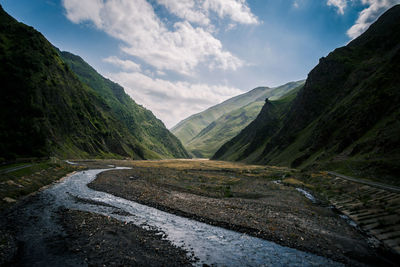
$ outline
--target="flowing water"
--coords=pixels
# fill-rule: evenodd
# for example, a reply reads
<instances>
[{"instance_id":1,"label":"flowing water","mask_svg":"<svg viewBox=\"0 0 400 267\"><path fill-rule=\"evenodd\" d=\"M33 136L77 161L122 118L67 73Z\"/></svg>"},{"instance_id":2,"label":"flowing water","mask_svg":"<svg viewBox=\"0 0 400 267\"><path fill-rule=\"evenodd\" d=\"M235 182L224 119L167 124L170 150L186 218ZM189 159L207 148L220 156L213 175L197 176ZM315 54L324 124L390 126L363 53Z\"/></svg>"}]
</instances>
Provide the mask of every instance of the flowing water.
<instances>
[{"instance_id":1,"label":"flowing water","mask_svg":"<svg viewBox=\"0 0 400 267\"><path fill-rule=\"evenodd\" d=\"M195 264L200 266L204 264L222 266L339 266L343 265L319 256L282 246L268 241L218 227L213 226L171 214L141 204L88 188L87 184L94 180L97 174L106 170L89 170L74 174L41 193L52 201L50 209L56 209L63 206L70 209L88 211L113 217L119 220L133 223L143 227L156 228L165 234L167 239L176 245L182 247L199 259Z\"/></svg>"}]
</instances>

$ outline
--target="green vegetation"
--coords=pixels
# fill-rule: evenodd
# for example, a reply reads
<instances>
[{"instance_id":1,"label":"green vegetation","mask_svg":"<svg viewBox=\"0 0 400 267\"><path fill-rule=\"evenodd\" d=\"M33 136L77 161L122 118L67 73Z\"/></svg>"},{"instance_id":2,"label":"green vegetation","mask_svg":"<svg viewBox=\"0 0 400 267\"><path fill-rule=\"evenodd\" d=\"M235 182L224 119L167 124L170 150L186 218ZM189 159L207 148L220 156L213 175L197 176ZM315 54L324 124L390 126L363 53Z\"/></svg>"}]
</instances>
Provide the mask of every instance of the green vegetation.
<instances>
[{"instance_id":1,"label":"green vegetation","mask_svg":"<svg viewBox=\"0 0 400 267\"><path fill-rule=\"evenodd\" d=\"M6 173L0 173L0 210L11 205L20 198L38 190L42 187L47 185L63 177L68 173L81 168L61 162L42 161L34 163L29 162L18 164L21 165L25 165L29 164L30 166L22 169ZM11 165L2 166L5 170L16 166L13 164Z\"/></svg>"},{"instance_id":2,"label":"green vegetation","mask_svg":"<svg viewBox=\"0 0 400 267\"><path fill-rule=\"evenodd\" d=\"M227 100L200 113L194 115L182 121L171 130L183 143L188 151L195 157L211 157L221 145L236 135L252 121L254 120L261 109L266 98L277 99L304 83L303 81L289 83L275 88L261 87L256 88L246 93Z\"/></svg>"},{"instance_id":3,"label":"green vegetation","mask_svg":"<svg viewBox=\"0 0 400 267\"><path fill-rule=\"evenodd\" d=\"M215 159L241 160L254 163L275 164L305 168L319 168L331 170L345 170L348 175L388 181L397 179L400 171L400 104L400 75L400 46L400 4L388 11L363 34L344 47L337 49L326 57L321 59L319 63L310 73L304 86L289 105L280 105L272 100L267 102L255 121L247 126L240 134L229 141L214 155Z\"/></svg>"},{"instance_id":4,"label":"green vegetation","mask_svg":"<svg viewBox=\"0 0 400 267\"><path fill-rule=\"evenodd\" d=\"M198 160L194 159L190 160L174 160L150 161L152 160L140 161L120 161L116 160L112 163L121 166L126 166L133 169L110 172L116 181L121 179L118 173L123 175L128 180L133 182L138 187L132 188L128 188L128 183L126 188L120 191L127 190L131 192L138 190L142 186L147 189L152 186L145 184L140 184L145 180L150 183L158 186L163 190L169 190L171 189L208 197L217 198L227 198L238 197L246 199L256 199L262 197L264 192L271 189L265 183L270 182L290 173L296 172L296 170L281 167L250 165L240 163L221 161ZM118 186L113 183L113 187L119 192ZM107 176L107 174L102 174L99 176ZM104 164L110 163L105 160ZM145 193L153 194L150 191ZM136 178L131 180L131 176Z\"/></svg>"},{"instance_id":5,"label":"green vegetation","mask_svg":"<svg viewBox=\"0 0 400 267\"><path fill-rule=\"evenodd\" d=\"M235 136L255 118L256 118L264 103L263 101L257 101L221 116L206 127L194 138L186 144L186 149L197 157L203 157L207 158L211 157L220 146Z\"/></svg>"},{"instance_id":6,"label":"green vegetation","mask_svg":"<svg viewBox=\"0 0 400 267\"><path fill-rule=\"evenodd\" d=\"M282 119L289 109L290 105L297 95L297 94L302 87L301 85L280 99L273 101L266 100L265 104L257 118L241 131L239 135L236 136L221 147L216 153L213 158L217 158L225 160L233 160L233 161L245 159L249 157L251 161L262 152L260 144L263 143L276 133L283 123Z\"/></svg>"},{"instance_id":7,"label":"green vegetation","mask_svg":"<svg viewBox=\"0 0 400 267\"><path fill-rule=\"evenodd\" d=\"M152 158L162 157L163 158L187 158L188 156L180 141L172 134L167 130L162 122L154 116L152 112L137 104L131 97L126 94L121 86L107 79L102 76L81 58L68 52L59 52L62 58L79 78L84 83L88 85L96 91L100 96L104 98L107 104L117 119L121 121L127 128L132 136L134 136L144 148L148 150L150 155L156 153Z\"/></svg>"},{"instance_id":8,"label":"green vegetation","mask_svg":"<svg viewBox=\"0 0 400 267\"><path fill-rule=\"evenodd\" d=\"M63 158L77 158L90 157L107 158L112 157L116 158L129 157L137 159L181 156L186 156L186 152L180 144L150 112L138 106L124 94L122 88L110 81L103 81L101 76L91 76L97 79L90 84L88 76L87 84L82 83L60 56L59 52L39 33L31 27L18 22L10 16L0 7L0 76L3 96L0 100L1 109L0 118L0 158L8 160L23 157L40 157L54 155ZM163 146L155 142L149 142L159 138L166 140ZM148 119L155 127L146 125ZM120 106L114 98L119 96ZM88 85L100 85L94 89ZM127 121L137 119L136 124ZM137 112L141 115L126 114ZM126 116L126 120L122 120L121 116ZM105 100L108 96L113 99ZM120 116L115 115L120 111Z\"/></svg>"}]
</instances>

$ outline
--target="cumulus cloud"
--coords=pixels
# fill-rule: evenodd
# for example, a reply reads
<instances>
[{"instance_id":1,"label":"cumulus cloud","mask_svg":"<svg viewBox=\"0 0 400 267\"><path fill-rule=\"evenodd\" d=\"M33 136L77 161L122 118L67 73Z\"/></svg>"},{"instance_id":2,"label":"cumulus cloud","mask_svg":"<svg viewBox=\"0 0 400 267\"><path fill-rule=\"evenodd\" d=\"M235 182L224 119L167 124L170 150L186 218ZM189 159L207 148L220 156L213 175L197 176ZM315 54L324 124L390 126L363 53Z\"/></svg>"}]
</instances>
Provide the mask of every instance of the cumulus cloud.
<instances>
[{"instance_id":1,"label":"cumulus cloud","mask_svg":"<svg viewBox=\"0 0 400 267\"><path fill-rule=\"evenodd\" d=\"M348 36L353 39L357 37L361 34L382 14L388 9L396 4L400 4L400 0L361 0L362 4L369 6L361 11L358 18L356 22L347 32Z\"/></svg>"},{"instance_id":2,"label":"cumulus cloud","mask_svg":"<svg viewBox=\"0 0 400 267\"><path fill-rule=\"evenodd\" d=\"M259 22L256 16L252 13L250 9L247 5L245 0L204 0L203 6L206 10L210 10L216 12L220 18L227 17L236 22L246 24L258 24Z\"/></svg>"},{"instance_id":3,"label":"cumulus cloud","mask_svg":"<svg viewBox=\"0 0 400 267\"><path fill-rule=\"evenodd\" d=\"M104 0L63 0L67 18L74 23L89 23L121 42L120 47L122 52L131 59L140 59L142 66L131 60L125 60L115 56L108 57L103 60L120 68L120 72L106 74L109 78L121 84L133 99L151 110L170 127L192 114L199 112L228 98L241 93L239 89L222 85L210 85L203 82L196 82L194 73L200 69L236 70L247 64L224 48L220 40L213 35L215 19L224 19L223 25L246 24L251 24L255 25L259 23L257 17L252 13L245 0ZM153 8L156 4L164 6L169 13L179 19L166 22ZM173 72L186 75L185 79L193 81L168 81Z\"/></svg>"},{"instance_id":4,"label":"cumulus cloud","mask_svg":"<svg viewBox=\"0 0 400 267\"><path fill-rule=\"evenodd\" d=\"M210 20L205 11L200 4L199 1L191 0L179 0L181 1L173 0L157 0L158 3L164 6L173 14L178 17L186 20L190 22L197 23L203 25L210 25Z\"/></svg>"},{"instance_id":5,"label":"cumulus cloud","mask_svg":"<svg viewBox=\"0 0 400 267\"><path fill-rule=\"evenodd\" d=\"M163 30L150 35L147 32L141 36L134 37L128 42L133 45L121 47L125 53L139 57L147 63L155 67L160 70L172 70L186 75L190 75L197 65L202 63L206 63L208 67L213 68L228 69L235 70L244 64L240 59L234 56L229 52L224 50L220 41L212 36L212 34L200 27L194 28L189 22L177 22L174 26L175 31L169 31Z\"/></svg>"},{"instance_id":6,"label":"cumulus cloud","mask_svg":"<svg viewBox=\"0 0 400 267\"><path fill-rule=\"evenodd\" d=\"M64 0L63 3L64 6L67 11L66 15L69 20L75 23L78 23L85 20L93 22L97 27L101 27L101 22L100 11L103 5L103 1L101 0L79 1L81 0Z\"/></svg>"},{"instance_id":7,"label":"cumulus cloud","mask_svg":"<svg viewBox=\"0 0 400 267\"><path fill-rule=\"evenodd\" d=\"M179 0L181 1L173 0L157 0L158 3L164 6L173 14L188 21L205 25L209 25L210 21L210 11L215 13L220 18L226 17L237 23L246 24L258 24L259 22L257 17L252 13L245 0Z\"/></svg>"},{"instance_id":8,"label":"cumulus cloud","mask_svg":"<svg viewBox=\"0 0 400 267\"><path fill-rule=\"evenodd\" d=\"M169 129L181 120L192 114L198 113L211 106L219 103L231 97L242 93L239 89L232 87L221 85L211 85L199 83L194 84L183 81L170 81L158 78L153 78L139 72L119 72L106 75L111 79L119 82L124 87L126 92L136 101L153 111L155 115L163 121Z\"/></svg>"},{"instance_id":9,"label":"cumulus cloud","mask_svg":"<svg viewBox=\"0 0 400 267\"><path fill-rule=\"evenodd\" d=\"M138 64L130 60L123 60L113 56L110 57L104 58L103 61L107 62L119 67L124 70L129 71L139 71L141 70L141 66Z\"/></svg>"},{"instance_id":10,"label":"cumulus cloud","mask_svg":"<svg viewBox=\"0 0 400 267\"><path fill-rule=\"evenodd\" d=\"M63 0L67 16L73 23L79 23L87 21L91 22L99 29L124 42L122 49L125 53L139 58L160 70L170 70L187 75L191 75L196 67L203 63L210 67L235 70L243 65L243 61L223 49L222 43L203 27L194 27L188 20L176 22L170 31L155 13L153 7L145 0L87 0L83 1L73 0ZM222 1L212 0L207 0L202 4L208 9L213 10L222 16L229 15L233 20L245 23L250 23L256 20L243 0L226 0ZM168 0L158 0L176 13L180 7L184 18L194 15L191 21L195 20L204 24L208 23L207 18L192 10L194 2L190 0L184 0L174 4Z\"/></svg>"},{"instance_id":11,"label":"cumulus cloud","mask_svg":"<svg viewBox=\"0 0 400 267\"><path fill-rule=\"evenodd\" d=\"M347 6L347 0L328 0L327 3L328 6L333 6L337 8L337 12L342 15L344 15L344 10Z\"/></svg>"}]
</instances>

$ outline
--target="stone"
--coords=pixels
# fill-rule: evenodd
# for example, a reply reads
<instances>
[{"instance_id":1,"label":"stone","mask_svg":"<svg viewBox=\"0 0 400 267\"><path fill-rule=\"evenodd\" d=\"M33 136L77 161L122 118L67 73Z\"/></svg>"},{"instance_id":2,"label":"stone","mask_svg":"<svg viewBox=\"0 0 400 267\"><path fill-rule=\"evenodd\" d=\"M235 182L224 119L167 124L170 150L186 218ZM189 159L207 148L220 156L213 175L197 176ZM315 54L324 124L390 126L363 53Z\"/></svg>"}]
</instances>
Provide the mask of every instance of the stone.
<instances>
[{"instance_id":1,"label":"stone","mask_svg":"<svg viewBox=\"0 0 400 267\"><path fill-rule=\"evenodd\" d=\"M9 197L5 197L4 199L3 197L3 201L7 202L8 203L14 203L17 201L14 199Z\"/></svg>"}]
</instances>

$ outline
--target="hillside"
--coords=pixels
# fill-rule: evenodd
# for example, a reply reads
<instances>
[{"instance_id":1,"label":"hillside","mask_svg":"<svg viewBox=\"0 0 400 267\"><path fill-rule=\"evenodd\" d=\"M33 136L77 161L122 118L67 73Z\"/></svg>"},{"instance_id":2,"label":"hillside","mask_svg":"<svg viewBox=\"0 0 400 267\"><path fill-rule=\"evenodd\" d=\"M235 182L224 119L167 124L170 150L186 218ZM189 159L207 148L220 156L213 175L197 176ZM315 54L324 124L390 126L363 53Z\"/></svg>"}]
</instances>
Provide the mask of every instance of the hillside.
<instances>
[{"instance_id":1,"label":"hillside","mask_svg":"<svg viewBox=\"0 0 400 267\"><path fill-rule=\"evenodd\" d=\"M10 16L0 7L0 78L2 82L2 90L0 124L0 157L4 159L12 159L18 157L39 157L53 155L61 157L108 157L157 158L163 157L157 151L152 151L145 141L139 140L113 112L113 107L102 96L87 85L82 83L60 56L58 51L38 32L31 27L17 21Z\"/></svg>"},{"instance_id":2,"label":"hillside","mask_svg":"<svg viewBox=\"0 0 400 267\"><path fill-rule=\"evenodd\" d=\"M273 88L263 87L259 87L241 95L229 99L200 113L193 115L177 124L171 131L180 139L185 146L187 150L197 157L211 157L219 147L238 133L253 120L255 119L263 104L266 98L277 99L291 90L304 83L304 81L291 82L281 86Z\"/></svg>"},{"instance_id":3,"label":"hillside","mask_svg":"<svg viewBox=\"0 0 400 267\"><path fill-rule=\"evenodd\" d=\"M62 58L83 83L87 84L97 92L106 102L110 107L116 118L122 122L127 128L132 136L133 136L146 148L160 155L164 158L187 158L188 155L181 143L165 126L162 121L156 118L152 112L139 105L129 96L125 92L121 86L103 77L94 69L81 58L68 52L59 52Z\"/></svg>"},{"instance_id":4,"label":"hillside","mask_svg":"<svg viewBox=\"0 0 400 267\"><path fill-rule=\"evenodd\" d=\"M255 121L234 138L228 142L214 155L214 159L242 160L256 163L286 165L297 167L320 168L339 171L356 176L375 178L388 182L394 182L398 178L400 153L400 104L400 76L400 4L386 12L363 34L344 47L339 48L320 60L319 64L310 72L304 86L288 106L281 111L277 111L276 105L272 102L268 101Z\"/></svg>"},{"instance_id":5,"label":"hillside","mask_svg":"<svg viewBox=\"0 0 400 267\"><path fill-rule=\"evenodd\" d=\"M198 157L210 157L226 142L234 137L255 119L261 110L265 102L265 98L261 98L261 99L239 108L221 116L206 127L186 145L186 149ZM289 83L292 85L300 85L294 89L290 86L284 85L286 89L292 89L289 94L294 91L298 91L303 84L304 83ZM268 99L275 99L281 97L278 94ZM287 92L286 90L278 91L276 92Z\"/></svg>"}]
</instances>

